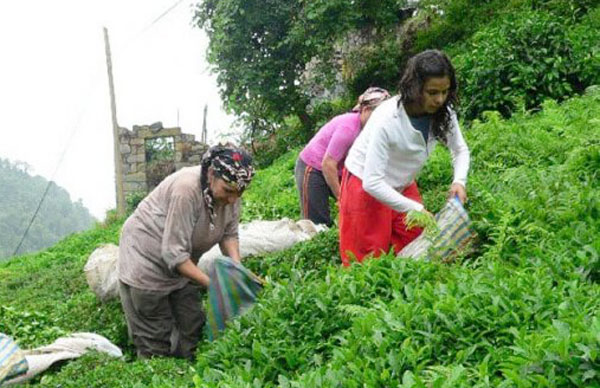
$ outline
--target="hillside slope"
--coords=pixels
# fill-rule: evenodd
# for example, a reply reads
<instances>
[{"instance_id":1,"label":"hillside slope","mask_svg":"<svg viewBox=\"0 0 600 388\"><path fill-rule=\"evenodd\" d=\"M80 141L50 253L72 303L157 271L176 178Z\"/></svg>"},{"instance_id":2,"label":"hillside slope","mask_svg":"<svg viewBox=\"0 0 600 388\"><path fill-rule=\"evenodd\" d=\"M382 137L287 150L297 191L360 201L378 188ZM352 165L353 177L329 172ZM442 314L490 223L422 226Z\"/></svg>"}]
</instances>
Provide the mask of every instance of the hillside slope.
<instances>
[{"instance_id":1,"label":"hillside slope","mask_svg":"<svg viewBox=\"0 0 600 388\"><path fill-rule=\"evenodd\" d=\"M42 197L47 189L46 195L37 215L28 232L18 252L21 254L49 247L62 238L72 233L87 229L92 226L94 219L80 201L72 202L67 191L53 183L48 186L48 181L40 176L31 176L28 172L28 167L22 163L16 163L0 158L0 261L14 254Z\"/></svg>"},{"instance_id":2,"label":"hillside slope","mask_svg":"<svg viewBox=\"0 0 600 388\"><path fill-rule=\"evenodd\" d=\"M0 263L0 330L14 337L25 347L44 344L68 331L93 331L106 336L126 351L126 360L113 360L97 355L87 356L46 374L37 384L55 387L170 387L174 386L221 387L390 387L477 387L600 386L600 366L600 93L596 91L559 105L549 100L536 115L520 114L505 122L495 113L487 114L485 122L475 122L465 135L472 151L472 168L469 181L470 213L479 237L474 253L451 264L396 259L388 256L343 270L337 251L337 230L332 230L281 253L247 259L247 265L270 282L249 314L234 322L223 337L214 343L201 342L196 363L165 359L134 361L119 303L100 304L86 286L82 269L88 254L102 242L117 242L119 222L67 238L48 251ZM246 198L246 219L294 214L292 153L271 168L260 171ZM451 176L448 153L439 146L419 180L428 209L435 211L441 207Z\"/></svg>"}]
</instances>

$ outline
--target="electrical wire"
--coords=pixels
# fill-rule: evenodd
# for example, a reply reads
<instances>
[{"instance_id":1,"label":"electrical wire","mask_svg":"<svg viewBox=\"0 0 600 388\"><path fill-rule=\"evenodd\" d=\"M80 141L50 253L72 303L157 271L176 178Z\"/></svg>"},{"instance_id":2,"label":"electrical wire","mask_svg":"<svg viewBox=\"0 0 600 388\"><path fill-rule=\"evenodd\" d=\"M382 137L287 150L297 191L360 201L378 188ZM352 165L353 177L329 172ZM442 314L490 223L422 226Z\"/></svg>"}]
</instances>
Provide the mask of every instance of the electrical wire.
<instances>
[{"instance_id":1,"label":"electrical wire","mask_svg":"<svg viewBox=\"0 0 600 388\"><path fill-rule=\"evenodd\" d=\"M79 111L75 125L60 156L55 169L51 176L51 178L48 182L40 200L17 246L14 251L12 256L16 256L27 236L42 206L44 201L47 196L54 181L54 179L74 137L78 129L79 129L83 114L87 108L88 104L87 101ZM127 44L136 39L148 30L166 16L185 0L178 0L170 6L144 28L133 38ZM96 75L92 80L99 80L99 75ZM93 93L88 93L88 97Z\"/></svg>"},{"instance_id":2,"label":"electrical wire","mask_svg":"<svg viewBox=\"0 0 600 388\"><path fill-rule=\"evenodd\" d=\"M44 201L47 196L54 181L54 179L61 165L75 135L80 126L81 121L88 105L87 101L79 110L74 126L61 153L56 166L47 184L43 194L38 204L36 209L31 218L18 244L13 253L13 257L17 254L24 241L41 208ZM89 89L93 90L94 86L93 80ZM93 93L87 93L88 98ZM94 81L98 77L93 77Z\"/></svg>"},{"instance_id":3,"label":"electrical wire","mask_svg":"<svg viewBox=\"0 0 600 388\"><path fill-rule=\"evenodd\" d=\"M184 1L182 0L178 0L150 23L148 26L143 29L140 33L142 33L146 31L163 18L168 14L180 4Z\"/></svg>"}]
</instances>

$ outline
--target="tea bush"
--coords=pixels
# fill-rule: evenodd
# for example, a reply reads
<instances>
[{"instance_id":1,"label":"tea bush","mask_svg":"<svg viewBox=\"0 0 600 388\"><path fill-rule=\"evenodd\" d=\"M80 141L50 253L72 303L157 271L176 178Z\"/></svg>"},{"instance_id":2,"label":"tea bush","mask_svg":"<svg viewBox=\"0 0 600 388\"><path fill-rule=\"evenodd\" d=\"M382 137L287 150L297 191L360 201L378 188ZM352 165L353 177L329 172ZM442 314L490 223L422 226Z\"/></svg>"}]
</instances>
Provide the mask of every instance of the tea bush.
<instances>
[{"instance_id":1,"label":"tea bush","mask_svg":"<svg viewBox=\"0 0 600 388\"><path fill-rule=\"evenodd\" d=\"M98 225L92 230L72 235L65 239L46 251L36 254L13 258L0 267L2 282L0 289L0 331L9 334L15 333L15 337L25 346L37 346L45 344L68 331L77 331L83 323L91 330L110 337L118 337L122 327L121 323L111 322L115 306L104 306L98 302L89 290L82 270L89 255L101 243L117 243L122 220L106 226ZM18 333L25 333L23 337Z\"/></svg>"},{"instance_id":2,"label":"tea bush","mask_svg":"<svg viewBox=\"0 0 600 388\"><path fill-rule=\"evenodd\" d=\"M480 30L464 45L458 50L459 54L454 56L454 61L461 83L462 112L470 119L478 117L485 110L497 110L507 117L517 110L537 108L547 98L562 100L592 84L600 82L600 28L600 9L595 9L577 25L565 25L562 20L547 12L533 11L524 11L506 16Z\"/></svg>"},{"instance_id":3,"label":"tea bush","mask_svg":"<svg viewBox=\"0 0 600 388\"><path fill-rule=\"evenodd\" d=\"M454 43L468 39L471 35L494 19L501 17L512 9L519 9L521 1L486 0L479 2L475 7L467 0L449 0L437 1L425 0L420 4L430 21L428 27L418 32L416 38L413 49L414 53L433 48L442 49Z\"/></svg>"},{"instance_id":4,"label":"tea bush","mask_svg":"<svg viewBox=\"0 0 600 388\"><path fill-rule=\"evenodd\" d=\"M299 202L294 175L294 167L299 151L295 150L287 153L278 158L276 162L271 166L257 172L250 186L243 196L242 217L243 222L260 219L271 220L287 217L294 219L299 217Z\"/></svg>"},{"instance_id":5,"label":"tea bush","mask_svg":"<svg viewBox=\"0 0 600 388\"><path fill-rule=\"evenodd\" d=\"M424 0L419 3L422 10L430 20L429 27L418 32L413 51L418 52L430 48L446 48L462 41L467 40L475 33L485 27L491 22L500 19L510 14L517 14L534 10L545 13L560 21L564 25L576 23L590 11L600 5L598 0L487 0L479 1L475 7L469 0Z\"/></svg>"},{"instance_id":6,"label":"tea bush","mask_svg":"<svg viewBox=\"0 0 600 388\"><path fill-rule=\"evenodd\" d=\"M211 344L202 339L195 362L159 358L147 361L134 361L118 303L105 305L98 303L83 281L82 267L88 254L103 241L117 242L119 222L70 237L48 251L0 263L0 330L14 337L25 347L43 344L70 331L96 331L125 349L125 360L117 360L93 353L48 372L32 384L56 387L170 387L174 386L205 387L477 387L600 386L600 350L600 179L600 93L592 91L586 96L564 102L544 101L540 113L519 112L510 121L491 111L464 130L473 157L469 180L470 212L478 238L475 252L450 264L397 259L389 255L347 268L341 268L336 228L281 252L246 259L245 265L268 280L257 304L246 315L232 322L223 336ZM295 154L290 154L259 174L245 198L245 217L277 218L296 207L292 171ZM438 209L443 204L452 174L448 152L439 146L418 180L428 209ZM260 208L260 201L277 205Z\"/></svg>"},{"instance_id":7,"label":"tea bush","mask_svg":"<svg viewBox=\"0 0 600 388\"><path fill-rule=\"evenodd\" d=\"M399 260L387 256L347 270L339 267L335 236L332 232L329 243L321 239L291 250L304 254L281 253L274 259L248 263L255 270L273 274L272 281L253 310L234 324L222 339L201 349L196 380L197 387L314 387L402 386L407 387L446 386L592 386L600 384L598 335L600 326L598 271L600 195L598 190L600 93L573 100L561 106L551 101L545 102L542 114L521 113L508 122L495 113L487 113L485 121L477 121L465 134L472 149L473 167L470 184L471 212L480 241L473 259L450 265ZM449 154L439 147L419 181L426 194L426 204L442 201L447 185L436 184L429 175L450 179Z\"/></svg>"}]
</instances>

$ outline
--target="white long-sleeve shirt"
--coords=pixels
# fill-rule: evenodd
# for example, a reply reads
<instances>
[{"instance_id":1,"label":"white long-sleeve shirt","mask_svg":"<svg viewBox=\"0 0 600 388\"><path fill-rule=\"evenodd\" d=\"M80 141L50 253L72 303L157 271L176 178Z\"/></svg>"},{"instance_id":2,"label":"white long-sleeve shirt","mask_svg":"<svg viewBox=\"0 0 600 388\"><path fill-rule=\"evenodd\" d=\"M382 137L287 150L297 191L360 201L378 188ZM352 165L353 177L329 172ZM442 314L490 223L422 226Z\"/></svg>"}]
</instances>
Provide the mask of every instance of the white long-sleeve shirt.
<instances>
[{"instance_id":1,"label":"white long-sleeve shirt","mask_svg":"<svg viewBox=\"0 0 600 388\"><path fill-rule=\"evenodd\" d=\"M431 132L427 144L422 134L413 127L402 103L398 104L399 98L397 96L384 102L375 110L350 150L345 165L349 172L361 179L365 191L378 200L399 212L406 212L410 210L423 210L423 205L400 194L416 177L424 165L428 157L432 152L437 142ZM463 137L455 114L452 113L452 127L447 139L449 149L452 155L452 160L454 171L453 183L466 184L470 160L469 151Z\"/></svg>"}]
</instances>

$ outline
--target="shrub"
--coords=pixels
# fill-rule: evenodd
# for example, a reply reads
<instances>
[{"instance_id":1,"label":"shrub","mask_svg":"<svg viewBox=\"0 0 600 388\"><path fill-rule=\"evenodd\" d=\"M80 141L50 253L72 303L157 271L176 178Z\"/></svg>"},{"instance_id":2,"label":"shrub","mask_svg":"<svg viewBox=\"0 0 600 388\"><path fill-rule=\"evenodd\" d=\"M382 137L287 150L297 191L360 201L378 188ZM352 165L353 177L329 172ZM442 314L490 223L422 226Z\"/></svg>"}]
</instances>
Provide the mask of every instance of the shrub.
<instances>
[{"instance_id":1,"label":"shrub","mask_svg":"<svg viewBox=\"0 0 600 388\"><path fill-rule=\"evenodd\" d=\"M399 64L406 60L405 55L401 49L400 43L392 33L390 36L384 37L377 42L366 46L360 47L350 53L344 63L344 70L347 85L347 89L357 96L359 95L370 86L379 86L387 89L393 94L397 89L401 70Z\"/></svg>"},{"instance_id":2,"label":"shrub","mask_svg":"<svg viewBox=\"0 0 600 388\"><path fill-rule=\"evenodd\" d=\"M571 81L579 92L589 85L596 85L600 84L600 6L582 18L580 23L567 31L567 37L573 51L573 57L570 82Z\"/></svg>"},{"instance_id":3,"label":"shrub","mask_svg":"<svg viewBox=\"0 0 600 388\"><path fill-rule=\"evenodd\" d=\"M287 153L276 160L270 167L258 171L248 189L244 194L242 198L242 221L246 222L263 219L268 220L280 219L284 217L295 219L299 218L299 203L294 176L294 166L299 152L295 150Z\"/></svg>"},{"instance_id":4,"label":"shrub","mask_svg":"<svg viewBox=\"0 0 600 388\"><path fill-rule=\"evenodd\" d=\"M472 1L466 0L426 0L418 2L424 17L430 20L430 26L418 32L416 41L412 50L416 53L429 48L445 49L470 38L473 34L497 20L502 19L508 15L517 15L523 12L538 11L550 15L565 26L578 22L589 11L600 5L599 0L481 0L474 5Z\"/></svg>"},{"instance_id":5,"label":"shrub","mask_svg":"<svg viewBox=\"0 0 600 388\"><path fill-rule=\"evenodd\" d=\"M562 22L549 14L535 11L528 11L502 19L474 35L473 39L463 47L466 51L454 57L461 84L462 110L469 119L477 117L485 110L497 110L507 117L518 108L530 109L538 107L544 99L550 98L561 100L584 88L590 80L589 72L580 77L578 70L586 65L578 63L578 56L583 61L586 57L581 53L575 54L573 45ZM587 42L585 38L573 32L573 39L581 39L580 43ZM578 27L583 29L585 33L588 28Z\"/></svg>"},{"instance_id":6,"label":"shrub","mask_svg":"<svg viewBox=\"0 0 600 388\"><path fill-rule=\"evenodd\" d=\"M591 10L600 5L600 1L596 0L527 0L525 3L533 9L546 10L551 13L556 17L563 19L568 23L571 22L576 22Z\"/></svg>"},{"instance_id":7,"label":"shrub","mask_svg":"<svg viewBox=\"0 0 600 388\"><path fill-rule=\"evenodd\" d=\"M452 44L468 38L479 29L487 24L492 20L499 17L504 14L506 9L515 6L515 0L511 1L501 0L490 0L478 1L476 7L470 0L457 0L429 1L425 0L420 6L431 20L430 27L418 32L413 51L414 53L433 48L442 49Z\"/></svg>"},{"instance_id":8,"label":"shrub","mask_svg":"<svg viewBox=\"0 0 600 388\"><path fill-rule=\"evenodd\" d=\"M148 192L140 190L135 192L134 192L127 195L126 200L126 208L127 214L130 214L134 212L140 202L146 197L147 193Z\"/></svg>"}]
</instances>

